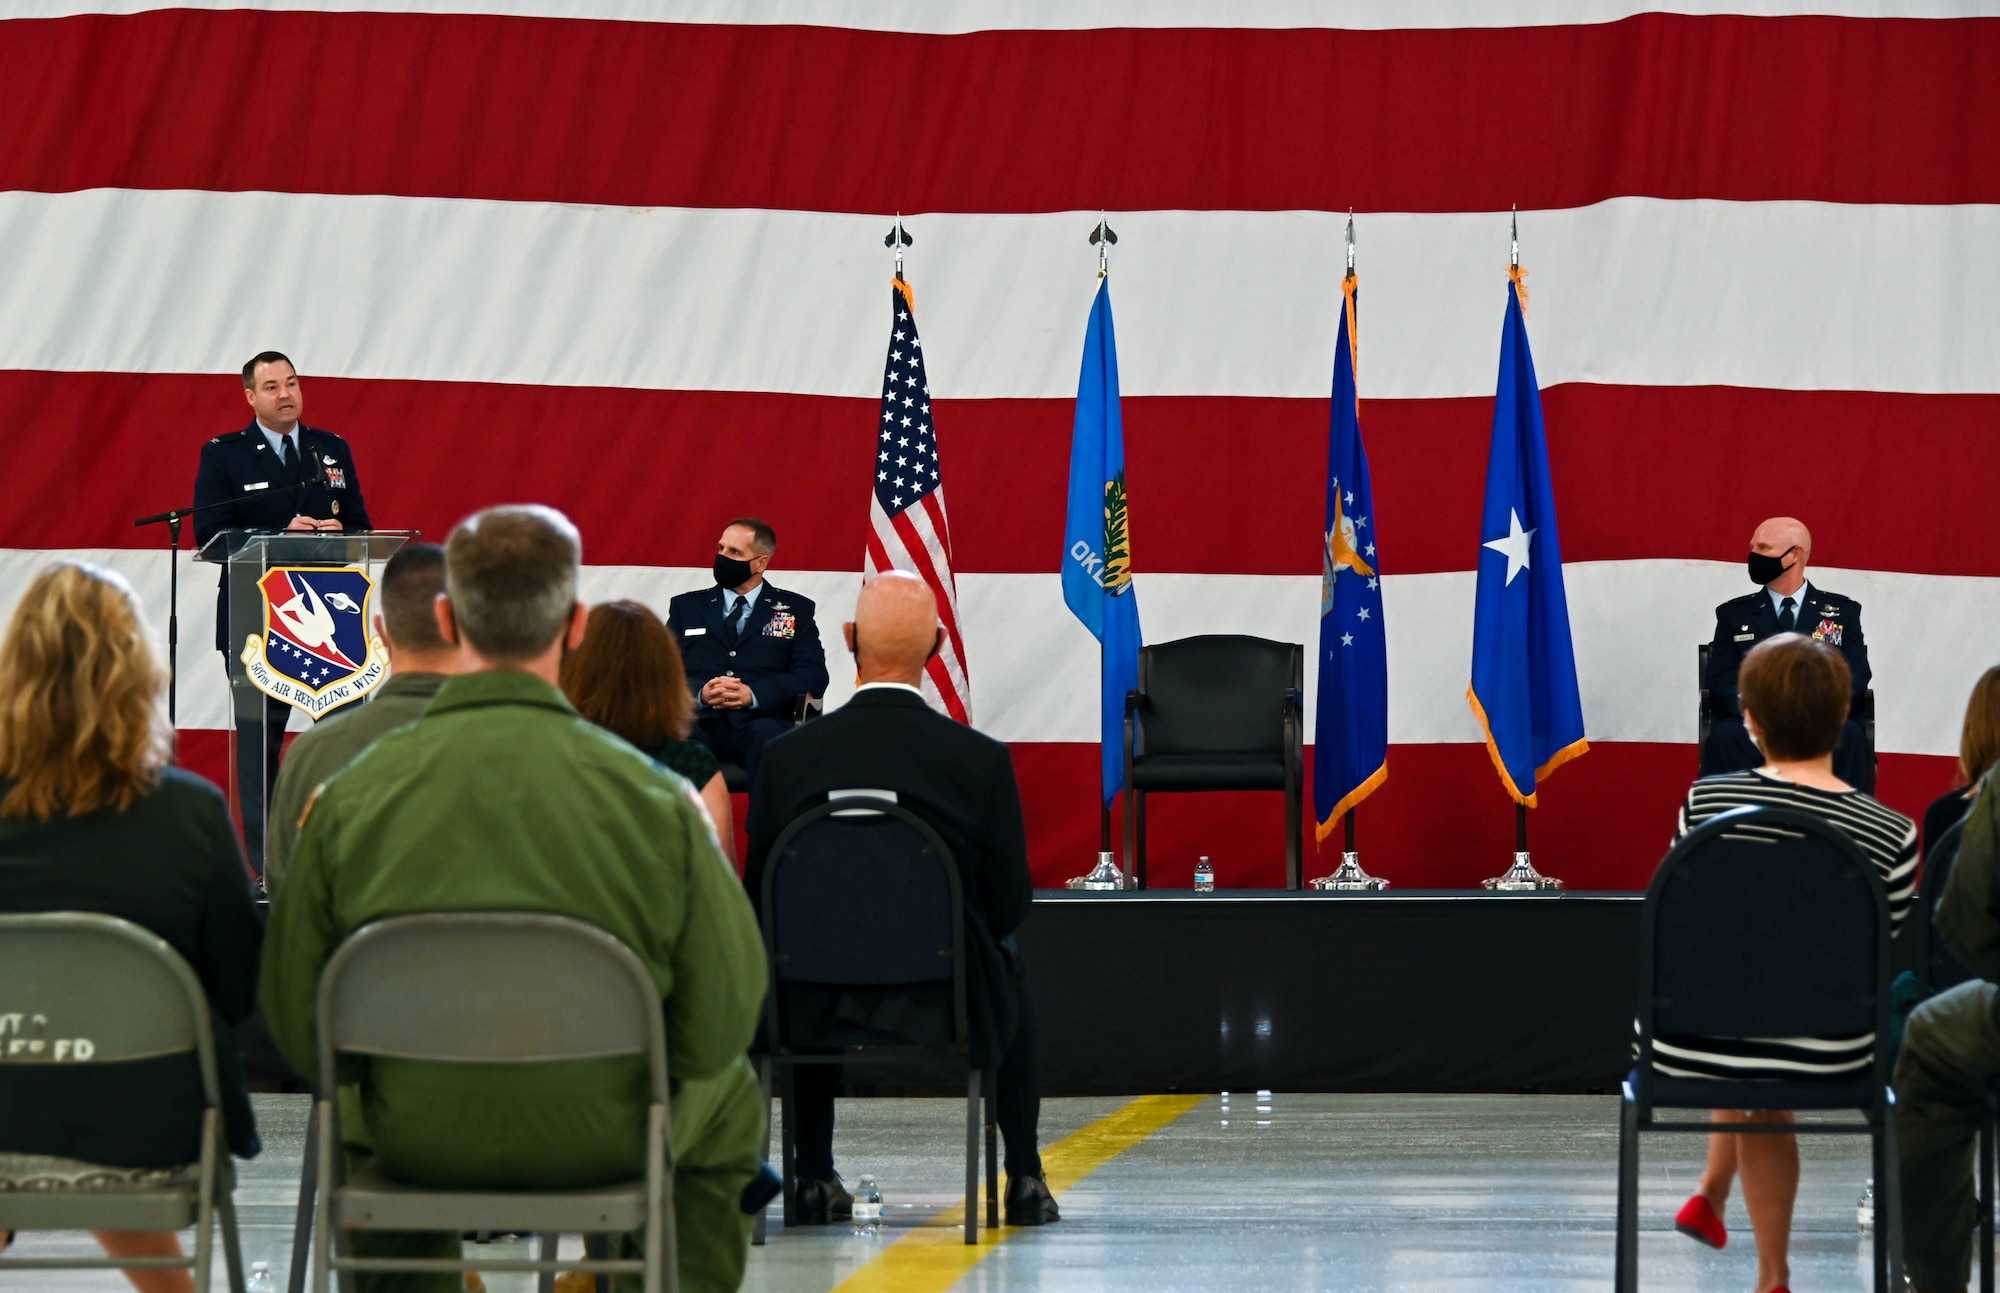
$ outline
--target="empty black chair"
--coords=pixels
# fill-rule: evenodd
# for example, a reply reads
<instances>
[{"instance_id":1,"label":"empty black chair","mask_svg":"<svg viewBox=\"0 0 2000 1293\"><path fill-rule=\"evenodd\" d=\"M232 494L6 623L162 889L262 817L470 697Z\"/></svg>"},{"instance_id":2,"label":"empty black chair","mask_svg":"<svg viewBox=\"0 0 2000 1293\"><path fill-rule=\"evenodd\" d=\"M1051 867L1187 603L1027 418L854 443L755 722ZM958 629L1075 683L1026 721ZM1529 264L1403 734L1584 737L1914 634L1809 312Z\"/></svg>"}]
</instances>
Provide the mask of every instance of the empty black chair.
<instances>
[{"instance_id":1,"label":"empty black chair","mask_svg":"<svg viewBox=\"0 0 2000 1293\"><path fill-rule=\"evenodd\" d=\"M993 1073L975 1066L968 1022L963 893L957 865L948 847L927 823L889 798L863 793L838 796L793 820L772 844L762 883L761 921L770 967L762 1074L768 1099L774 1069L786 1104L782 1149L783 1207L787 1224L795 1219L796 1185L792 1071L797 1064L951 1059L964 1069L967 1086L965 1243L977 1243L981 1100L986 1099L987 1226L998 1226L998 1167L992 1107ZM885 1027L849 1022L859 1014Z\"/></svg>"},{"instance_id":2,"label":"empty black chair","mask_svg":"<svg viewBox=\"0 0 2000 1293\"><path fill-rule=\"evenodd\" d=\"M1640 1132L1710 1133L1710 1122L1655 1122L1657 1109L1857 1110L1862 1123L1732 1125L1737 1133L1864 1134L1871 1136L1879 1205L1874 1244L1875 1288L1887 1289L1896 1252L1899 1220L1889 1021L1890 916L1879 872L1845 835L1817 817L1791 810L1743 807L1720 814L1679 841L1661 862L1646 895L1642 916L1637 1063L1622 1085L1617 1218L1616 1288L1636 1290ZM1660 1036L1727 1039L1857 1036L1874 1033L1872 1062L1856 1075L1773 1081L1674 1077L1655 1072L1655 1043Z\"/></svg>"},{"instance_id":3,"label":"empty black chair","mask_svg":"<svg viewBox=\"0 0 2000 1293\"><path fill-rule=\"evenodd\" d=\"M747 794L751 788L748 772L742 765L725 760L718 759L725 786L731 794ZM823 698L807 694L798 698L794 713L794 726L799 725L819 715L823 710Z\"/></svg>"},{"instance_id":4,"label":"empty black chair","mask_svg":"<svg viewBox=\"0 0 2000 1293\"><path fill-rule=\"evenodd\" d=\"M1146 799L1148 794L1237 790L1280 790L1285 796L1286 888L1300 889L1303 779L1303 646L1241 635L1205 635L1144 647L1139 654L1137 687L1126 701L1124 791L1124 844L1139 888L1146 888Z\"/></svg>"}]
</instances>

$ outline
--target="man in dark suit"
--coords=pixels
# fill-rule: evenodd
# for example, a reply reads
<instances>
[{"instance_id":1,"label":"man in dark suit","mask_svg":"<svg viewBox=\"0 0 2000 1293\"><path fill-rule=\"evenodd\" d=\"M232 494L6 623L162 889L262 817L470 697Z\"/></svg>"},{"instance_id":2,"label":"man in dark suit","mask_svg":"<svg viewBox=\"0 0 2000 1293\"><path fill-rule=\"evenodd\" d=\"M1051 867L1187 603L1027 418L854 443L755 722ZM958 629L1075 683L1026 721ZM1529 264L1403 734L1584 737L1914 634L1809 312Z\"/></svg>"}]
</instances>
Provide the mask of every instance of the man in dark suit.
<instances>
[{"instance_id":1,"label":"man in dark suit","mask_svg":"<svg viewBox=\"0 0 2000 1293\"><path fill-rule=\"evenodd\" d=\"M1060 1218L1045 1181L1037 1146L1039 1095L1037 1033L1015 933L1029 912L1032 893L1019 795L1007 747L930 709L920 691L926 663L941 643L935 598L921 579L895 570L871 581L862 591L853 622L842 627L861 679L856 695L839 710L770 742L751 795L745 882L754 903L760 898L765 864L774 840L796 816L828 800L829 792L859 788L894 791L899 802L934 828L952 852L961 873L966 923L968 1015L976 1063L996 1065L995 1117L1005 1139L1007 1225L1039 1225ZM806 1224L822 1224L851 1214L851 1200L833 1167L832 1137L837 1065L806 1065L796 1071L795 1110L799 1215Z\"/></svg>"},{"instance_id":2,"label":"man in dark suit","mask_svg":"<svg viewBox=\"0 0 2000 1293\"><path fill-rule=\"evenodd\" d=\"M339 435L302 425L302 387L293 363L281 353L266 350L244 365L241 380L254 419L247 428L212 438L202 447L194 493L194 532L197 549L225 530L239 540L256 531L332 532L369 530L370 523L351 449ZM264 801L274 784L290 705L265 697L260 715L256 701L237 698L237 780L247 848L254 869L262 872ZM228 574L225 568L217 591L216 646L227 658L244 645L229 640Z\"/></svg>"},{"instance_id":3,"label":"man in dark suit","mask_svg":"<svg viewBox=\"0 0 2000 1293\"><path fill-rule=\"evenodd\" d=\"M1748 562L1749 577L1763 589L1717 606L1717 624L1710 651L1706 686L1723 714L1714 721L1702 751L1699 775L1707 776L1756 768L1766 762L1742 723L1736 680L1743 655L1756 643L1782 632L1797 632L1840 649L1849 667L1855 697L1863 695L1871 676L1857 601L1810 585L1805 576L1813 542L1805 525L1792 517L1766 519L1754 532ZM1852 786L1872 793L1875 783L1874 760L1863 728L1850 718L1834 755L1834 773Z\"/></svg>"},{"instance_id":4,"label":"man in dark suit","mask_svg":"<svg viewBox=\"0 0 2000 1293\"><path fill-rule=\"evenodd\" d=\"M825 694L829 679L811 600L769 584L764 577L775 551L776 535L765 521L745 517L730 522L721 535L713 563L714 588L682 594L671 599L667 621L679 641L689 684L697 700L694 735L725 761L740 763L754 781L765 742L791 729L799 697Z\"/></svg>"}]
</instances>

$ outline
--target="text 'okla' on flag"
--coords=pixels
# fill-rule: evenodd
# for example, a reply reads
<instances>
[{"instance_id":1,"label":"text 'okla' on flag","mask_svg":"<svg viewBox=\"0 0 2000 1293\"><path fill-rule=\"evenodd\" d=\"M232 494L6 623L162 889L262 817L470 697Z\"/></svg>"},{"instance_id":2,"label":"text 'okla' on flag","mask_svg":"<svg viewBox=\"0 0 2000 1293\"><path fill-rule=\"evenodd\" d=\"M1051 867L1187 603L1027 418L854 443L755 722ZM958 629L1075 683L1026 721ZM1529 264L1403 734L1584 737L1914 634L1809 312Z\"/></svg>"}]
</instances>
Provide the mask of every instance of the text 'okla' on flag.
<instances>
[{"instance_id":1,"label":"text 'okla' on flag","mask_svg":"<svg viewBox=\"0 0 2000 1293\"><path fill-rule=\"evenodd\" d=\"M1335 356L1329 438L1315 735L1314 800L1318 839L1325 840L1341 817L1387 781L1387 656L1370 475L1359 422L1355 363L1353 278L1346 280Z\"/></svg>"},{"instance_id":2,"label":"text 'okla' on flag","mask_svg":"<svg viewBox=\"0 0 2000 1293\"><path fill-rule=\"evenodd\" d=\"M1518 265L1510 274L1482 521L1469 704L1485 731L1489 752L1509 794L1519 803L1536 807L1538 780L1587 749L1565 590L1541 404L1527 336Z\"/></svg>"},{"instance_id":3,"label":"text 'okla' on flag","mask_svg":"<svg viewBox=\"0 0 2000 1293\"><path fill-rule=\"evenodd\" d=\"M920 576L935 595L943 637L939 651L928 661L922 691L933 705L960 722L971 723L970 689L953 572L951 540L944 499L939 451L924 358L916 324L912 289L899 276L892 284L892 315L878 430L876 467L864 568L864 582L894 568Z\"/></svg>"},{"instance_id":4,"label":"text 'okla' on flag","mask_svg":"<svg viewBox=\"0 0 2000 1293\"><path fill-rule=\"evenodd\" d=\"M1103 803L1110 804L1122 784L1125 695L1136 687L1141 631L1133 588L1116 346L1107 278L1101 278L1088 322L1074 419L1062 572L1065 603L1101 643L1101 747Z\"/></svg>"}]
</instances>

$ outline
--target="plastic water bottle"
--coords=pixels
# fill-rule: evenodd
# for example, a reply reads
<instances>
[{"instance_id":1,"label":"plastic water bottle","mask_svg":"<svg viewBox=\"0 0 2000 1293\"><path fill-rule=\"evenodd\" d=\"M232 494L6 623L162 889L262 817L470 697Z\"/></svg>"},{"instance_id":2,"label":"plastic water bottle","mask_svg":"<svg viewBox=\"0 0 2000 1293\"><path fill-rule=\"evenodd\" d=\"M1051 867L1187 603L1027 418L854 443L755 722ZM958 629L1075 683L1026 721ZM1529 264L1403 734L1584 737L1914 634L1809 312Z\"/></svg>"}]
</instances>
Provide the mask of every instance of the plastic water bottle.
<instances>
[{"instance_id":1,"label":"plastic water bottle","mask_svg":"<svg viewBox=\"0 0 2000 1293\"><path fill-rule=\"evenodd\" d=\"M1872 1177L1866 1180L1862 1194L1857 1206L1857 1222L1859 1230L1864 1234L1872 1234L1874 1229L1875 1211L1874 1183Z\"/></svg>"},{"instance_id":2,"label":"plastic water bottle","mask_svg":"<svg viewBox=\"0 0 2000 1293\"><path fill-rule=\"evenodd\" d=\"M883 1196L872 1175L863 1174L853 1192L852 1222L855 1235L872 1238L878 1235L883 1215Z\"/></svg>"},{"instance_id":3,"label":"plastic water bottle","mask_svg":"<svg viewBox=\"0 0 2000 1293\"><path fill-rule=\"evenodd\" d=\"M277 1285L273 1276L269 1263L260 1261L252 1264L246 1287L246 1293L277 1293Z\"/></svg>"},{"instance_id":4,"label":"plastic water bottle","mask_svg":"<svg viewBox=\"0 0 2000 1293\"><path fill-rule=\"evenodd\" d=\"M1193 887L1196 892L1209 893L1214 891L1214 873L1208 856L1204 855L1199 858L1193 873Z\"/></svg>"}]
</instances>

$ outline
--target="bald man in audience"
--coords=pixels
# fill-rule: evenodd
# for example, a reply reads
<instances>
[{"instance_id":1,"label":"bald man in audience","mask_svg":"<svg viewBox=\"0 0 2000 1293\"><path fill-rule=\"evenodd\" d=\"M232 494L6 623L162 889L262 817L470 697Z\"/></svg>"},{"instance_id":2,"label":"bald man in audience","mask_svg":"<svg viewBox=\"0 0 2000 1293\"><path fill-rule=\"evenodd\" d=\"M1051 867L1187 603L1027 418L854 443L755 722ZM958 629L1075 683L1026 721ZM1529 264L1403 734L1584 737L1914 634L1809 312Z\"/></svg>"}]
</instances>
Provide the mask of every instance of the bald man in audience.
<instances>
[{"instance_id":1,"label":"bald man in audience","mask_svg":"<svg viewBox=\"0 0 2000 1293\"><path fill-rule=\"evenodd\" d=\"M1761 590L1718 605L1705 685L1720 709L1702 749L1699 773L1703 777L1760 768L1766 761L1742 723L1736 677L1743 657L1756 643L1782 632L1798 632L1839 649L1848 664L1855 698L1866 692L1871 676L1858 602L1810 584L1806 574L1812 551L1812 536L1803 522L1789 516L1765 519L1753 532L1747 564L1749 577ZM1858 789L1872 793L1876 783L1873 755L1859 722L1849 719L1834 754L1834 775Z\"/></svg>"},{"instance_id":2,"label":"bald man in audience","mask_svg":"<svg viewBox=\"0 0 2000 1293\"><path fill-rule=\"evenodd\" d=\"M745 884L756 903L772 843L791 821L843 789L885 790L939 833L959 867L966 915L967 1003L975 1064L996 1069L995 1113L1005 1144L1007 1225L1038 1225L1059 1220L1059 1210L1046 1184L1037 1147L1039 1100L1037 1032L1015 932L1029 913L1032 894L1020 801L1008 747L932 710L919 691L927 662L943 640L934 597L922 579L894 570L868 582L843 633L856 662L861 686L842 708L767 743L750 800ZM832 1141L837 1065L805 1065L796 1070L795 1117L798 1185L795 1213L802 1224L826 1224L850 1216L851 1200L834 1168ZM869 992L794 987L787 1013L802 1037L868 1006ZM892 993L880 992L885 1012Z\"/></svg>"}]
</instances>

